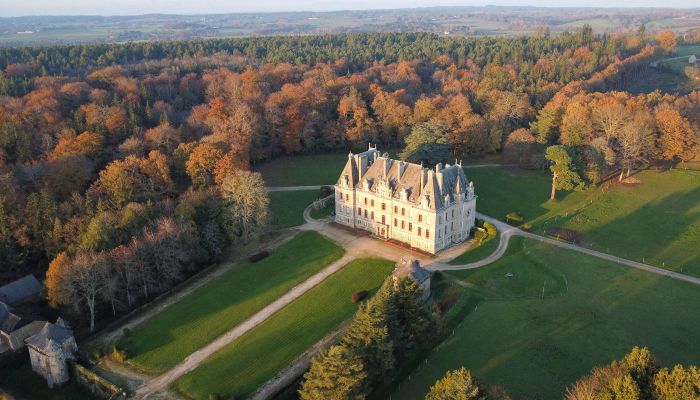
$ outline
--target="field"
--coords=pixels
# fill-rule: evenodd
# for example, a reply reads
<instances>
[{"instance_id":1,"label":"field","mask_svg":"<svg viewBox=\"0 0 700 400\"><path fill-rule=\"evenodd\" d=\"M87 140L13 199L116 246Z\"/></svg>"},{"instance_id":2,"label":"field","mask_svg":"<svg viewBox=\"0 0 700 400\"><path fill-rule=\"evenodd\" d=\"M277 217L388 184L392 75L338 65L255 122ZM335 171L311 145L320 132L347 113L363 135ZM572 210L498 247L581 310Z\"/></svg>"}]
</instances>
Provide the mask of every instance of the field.
<instances>
[{"instance_id":1,"label":"field","mask_svg":"<svg viewBox=\"0 0 700 400\"><path fill-rule=\"evenodd\" d=\"M650 93L658 89L663 93L685 93L691 90L690 82L684 74L683 69L686 66L682 66L675 72L649 68L640 75L628 81L621 89L629 92L633 94L643 94Z\"/></svg>"},{"instance_id":2,"label":"field","mask_svg":"<svg viewBox=\"0 0 700 400\"><path fill-rule=\"evenodd\" d=\"M304 209L314 201L320 197L320 190L311 190L307 191L269 192L271 221L275 228L284 228L302 225L304 222L303 213Z\"/></svg>"},{"instance_id":3,"label":"field","mask_svg":"<svg viewBox=\"0 0 700 400\"><path fill-rule=\"evenodd\" d=\"M129 363L146 372L159 373L169 369L187 356L238 324L343 255L342 249L315 232L304 232L272 251L269 257L256 263L242 262L215 280L209 283L147 321L118 343L118 347L126 351Z\"/></svg>"},{"instance_id":4,"label":"field","mask_svg":"<svg viewBox=\"0 0 700 400\"><path fill-rule=\"evenodd\" d=\"M262 164L255 168L255 170L262 173L266 186L285 186L335 184L347 160L347 153L331 153L327 154L304 155L289 157L279 157L272 161Z\"/></svg>"},{"instance_id":5,"label":"field","mask_svg":"<svg viewBox=\"0 0 700 400\"><path fill-rule=\"evenodd\" d=\"M466 292L481 299L480 303L456 328L452 336L435 348L417 370L412 371L410 379L403 381L392 397L398 399L422 399L429 387L448 370L464 366L488 383L504 386L514 399L561 399L566 386L585 374L595 365L605 364L624 355L635 345L648 346L664 365L697 363L700 358L700 349L695 344L695 334L700 328L700 318L696 311L700 304L700 287L611 263L517 237L512 242L504 258L484 268L449 273L475 286ZM504 276L509 272L515 274L511 279Z\"/></svg>"},{"instance_id":6,"label":"field","mask_svg":"<svg viewBox=\"0 0 700 400\"><path fill-rule=\"evenodd\" d=\"M66 385L59 388L49 389L45 380L40 376L32 371L30 364L28 362L17 368L5 368L0 376L0 387L19 399L66 400L87 400L94 399L94 396L75 382L71 382Z\"/></svg>"},{"instance_id":7,"label":"field","mask_svg":"<svg viewBox=\"0 0 700 400\"><path fill-rule=\"evenodd\" d=\"M546 173L497 168L467 169L467 177L475 181L476 191L479 196L477 210L502 220L509 211L517 211L533 224L535 233L541 234L551 227L561 227L575 230L581 234L583 243L586 247L700 277L700 219L700 171L680 170L644 170L635 175L642 183L636 186L623 186L614 181L608 186L592 190L559 195L560 200L554 204L548 201L550 178ZM514 204L512 198L519 198L518 202Z\"/></svg>"},{"instance_id":8,"label":"field","mask_svg":"<svg viewBox=\"0 0 700 400\"><path fill-rule=\"evenodd\" d=\"M357 307L350 299L352 294L361 290L375 290L393 268L393 263L385 260L373 259L359 259L353 261L242 337L223 349L193 371L180 379L175 385L178 390L195 399L207 399L210 393L217 393L226 398L241 398L250 393L344 321L351 317Z\"/></svg>"}]
</instances>

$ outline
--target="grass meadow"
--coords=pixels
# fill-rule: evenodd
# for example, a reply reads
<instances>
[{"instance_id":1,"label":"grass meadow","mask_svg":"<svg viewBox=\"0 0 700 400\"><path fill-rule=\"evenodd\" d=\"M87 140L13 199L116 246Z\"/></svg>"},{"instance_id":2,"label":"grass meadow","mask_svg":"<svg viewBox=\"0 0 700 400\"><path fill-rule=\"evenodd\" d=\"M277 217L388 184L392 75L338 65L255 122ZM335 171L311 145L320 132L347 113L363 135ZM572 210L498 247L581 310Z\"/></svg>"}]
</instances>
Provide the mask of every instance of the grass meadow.
<instances>
[{"instance_id":1,"label":"grass meadow","mask_svg":"<svg viewBox=\"0 0 700 400\"><path fill-rule=\"evenodd\" d=\"M269 192L271 222L275 228L282 229L297 226L304 224L303 211L307 206L320 197L320 190L306 190L304 191L296 191L274 192Z\"/></svg>"},{"instance_id":2,"label":"grass meadow","mask_svg":"<svg viewBox=\"0 0 700 400\"><path fill-rule=\"evenodd\" d=\"M351 317L358 306L350 301L352 294L362 290L375 291L393 269L393 262L379 259L359 259L353 261L252 330L217 353L175 383L176 389L191 398L206 400L211 393L216 393L225 398L242 398L249 394L304 352L308 348L331 332L343 322Z\"/></svg>"},{"instance_id":3,"label":"grass meadow","mask_svg":"<svg viewBox=\"0 0 700 400\"><path fill-rule=\"evenodd\" d=\"M259 165L255 170L262 173L266 186L330 185L335 184L347 160L347 153L328 153L324 154L318 154L280 157L268 162Z\"/></svg>"},{"instance_id":4,"label":"grass meadow","mask_svg":"<svg viewBox=\"0 0 700 400\"><path fill-rule=\"evenodd\" d=\"M478 304L454 330L453 334L433 350L395 391L392 398L405 400L422 399L430 386L448 370L464 366L487 383L504 387L514 399L562 399L565 388L596 365L605 364L624 355L635 345L648 346L663 365L698 363L700 349L696 344L695 334L700 328L700 317L696 311L700 304L700 287L521 238L514 238L504 258L484 268L448 273L473 286L463 291L479 300Z\"/></svg>"},{"instance_id":5,"label":"grass meadow","mask_svg":"<svg viewBox=\"0 0 700 400\"><path fill-rule=\"evenodd\" d=\"M242 262L225 273L164 310L133 330L130 335L119 340L118 347L126 351L128 363L147 373L161 373L169 369L189 355L246 319L294 287L342 256L344 250L315 232L303 232L272 251L270 256L256 263Z\"/></svg>"},{"instance_id":6,"label":"grass meadow","mask_svg":"<svg viewBox=\"0 0 700 400\"><path fill-rule=\"evenodd\" d=\"M630 259L693 275L700 276L700 216L700 171L675 169L671 170L643 170L635 175L642 183L635 186L620 185L615 180L601 187L581 192L559 193L559 201L553 203L548 200L550 177L548 173L501 168L481 168L466 170L468 179L474 180L478 197L477 208L480 212L503 220L508 212L517 211L529 222L533 224L533 232L541 234L551 227L561 227L576 230L581 234L584 246Z\"/></svg>"}]
</instances>

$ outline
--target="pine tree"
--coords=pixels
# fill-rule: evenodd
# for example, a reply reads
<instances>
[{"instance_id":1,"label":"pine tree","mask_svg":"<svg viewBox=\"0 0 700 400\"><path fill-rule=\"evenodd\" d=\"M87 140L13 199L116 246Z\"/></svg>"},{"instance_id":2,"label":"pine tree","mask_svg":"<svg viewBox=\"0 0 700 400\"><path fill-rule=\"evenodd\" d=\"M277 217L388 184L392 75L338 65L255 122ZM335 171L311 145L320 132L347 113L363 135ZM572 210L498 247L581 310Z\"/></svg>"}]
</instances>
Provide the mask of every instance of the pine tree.
<instances>
[{"instance_id":1,"label":"pine tree","mask_svg":"<svg viewBox=\"0 0 700 400\"><path fill-rule=\"evenodd\" d=\"M320 400L333 399L342 400L365 399L367 389L366 374L362 360L344 345L337 345L332 347L327 351L313 360L310 369L304 376L304 382L299 392L300 400Z\"/></svg>"},{"instance_id":2,"label":"pine tree","mask_svg":"<svg viewBox=\"0 0 700 400\"><path fill-rule=\"evenodd\" d=\"M363 363L370 382L374 382L393 369L395 363L394 354L394 344L389 333L390 319L393 314L387 310L388 303L385 296L386 291L381 289L372 299L361 305L342 340L342 344L354 350Z\"/></svg>"},{"instance_id":3,"label":"pine tree","mask_svg":"<svg viewBox=\"0 0 700 400\"><path fill-rule=\"evenodd\" d=\"M453 371L448 371L445 376L434 384L426 396L424 400L464 400L479 399L480 391L476 383L469 370L463 367Z\"/></svg>"},{"instance_id":4,"label":"pine tree","mask_svg":"<svg viewBox=\"0 0 700 400\"><path fill-rule=\"evenodd\" d=\"M572 190L581 186L583 183L574 166L573 160L565 146L557 145L547 147L545 157L551 162L550 169L552 172L552 184L550 200L556 201L556 190Z\"/></svg>"}]
</instances>

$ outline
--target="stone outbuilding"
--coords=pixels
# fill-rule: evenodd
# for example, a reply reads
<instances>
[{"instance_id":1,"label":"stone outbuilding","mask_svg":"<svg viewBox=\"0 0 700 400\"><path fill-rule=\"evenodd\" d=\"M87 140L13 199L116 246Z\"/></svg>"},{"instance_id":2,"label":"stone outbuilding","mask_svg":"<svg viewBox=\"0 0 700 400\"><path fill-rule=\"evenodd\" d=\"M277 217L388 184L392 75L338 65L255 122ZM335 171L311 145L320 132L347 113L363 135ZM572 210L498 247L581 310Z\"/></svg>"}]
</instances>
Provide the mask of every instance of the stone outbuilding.
<instances>
[{"instance_id":1,"label":"stone outbuilding","mask_svg":"<svg viewBox=\"0 0 700 400\"><path fill-rule=\"evenodd\" d=\"M409 277L415 281L420 287L422 292L420 300L425 301L430 297L430 282L431 272L420 266L420 262L416 259L403 258L398 262L396 264L392 276L395 285L400 280L406 277Z\"/></svg>"},{"instance_id":2,"label":"stone outbuilding","mask_svg":"<svg viewBox=\"0 0 700 400\"><path fill-rule=\"evenodd\" d=\"M695 55L691 55L688 60L689 64L691 64L695 65L697 62L697 57Z\"/></svg>"},{"instance_id":3,"label":"stone outbuilding","mask_svg":"<svg viewBox=\"0 0 700 400\"><path fill-rule=\"evenodd\" d=\"M24 348L24 340L38 332L44 323L39 318L24 313L5 303L0 301L0 354L10 351L17 351Z\"/></svg>"},{"instance_id":4,"label":"stone outbuilding","mask_svg":"<svg viewBox=\"0 0 700 400\"><path fill-rule=\"evenodd\" d=\"M77 350L77 345L72 331L66 322L59 317L55 324L46 322L41 330L34 335L26 339L26 344L29 350L31 365L33 370L46 379L49 387L62 384L66 382L70 379L70 375L68 361L74 359L74 355Z\"/></svg>"}]
</instances>

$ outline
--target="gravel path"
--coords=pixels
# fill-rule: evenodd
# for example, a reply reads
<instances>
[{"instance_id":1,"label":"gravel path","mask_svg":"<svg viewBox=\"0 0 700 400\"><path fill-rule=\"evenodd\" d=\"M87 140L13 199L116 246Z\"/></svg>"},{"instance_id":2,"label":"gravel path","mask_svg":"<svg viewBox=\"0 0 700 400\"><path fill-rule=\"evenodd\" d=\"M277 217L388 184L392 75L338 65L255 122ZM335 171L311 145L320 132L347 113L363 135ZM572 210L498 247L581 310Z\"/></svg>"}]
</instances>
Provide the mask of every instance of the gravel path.
<instances>
[{"instance_id":1,"label":"gravel path","mask_svg":"<svg viewBox=\"0 0 700 400\"><path fill-rule=\"evenodd\" d=\"M498 247L492 254L485 258L476 262L459 265L451 265L440 261L427 265L426 268L432 270L455 270L472 269L481 267L491 263L501 258L507 249L509 240L513 236L519 236L546 243L551 245L585 254L601 259L617 263L641 270L653 273L674 279L700 285L700 278L672 271L605 253L600 252L573 244L552 239L529 232L527 232L477 212L477 216L495 225L500 234L500 241Z\"/></svg>"},{"instance_id":2,"label":"gravel path","mask_svg":"<svg viewBox=\"0 0 700 400\"><path fill-rule=\"evenodd\" d=\"M297 286L246 320L205 346L193 353L180 363L165 373L145 383L136 392L136 397L148 398L148 394L158 391L167 387L182 376L194 369L210 356L257 326L275 313L283 308L350 262L355 259L354 255L346 253L343 257L332 263L324 269Z\"/></svg>"}]
</instances>

